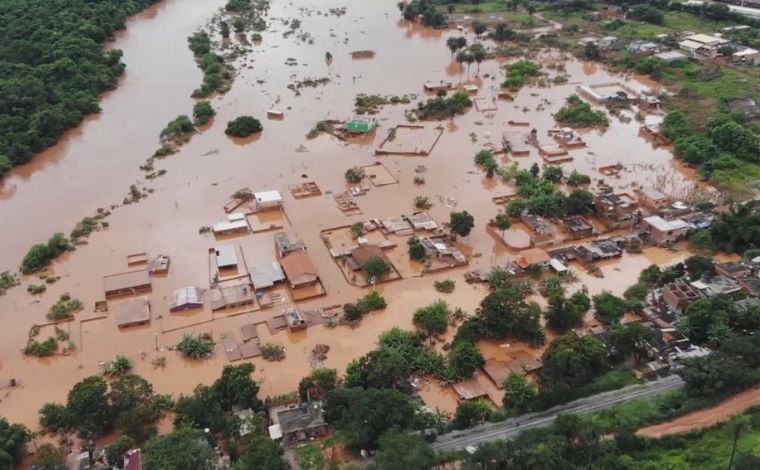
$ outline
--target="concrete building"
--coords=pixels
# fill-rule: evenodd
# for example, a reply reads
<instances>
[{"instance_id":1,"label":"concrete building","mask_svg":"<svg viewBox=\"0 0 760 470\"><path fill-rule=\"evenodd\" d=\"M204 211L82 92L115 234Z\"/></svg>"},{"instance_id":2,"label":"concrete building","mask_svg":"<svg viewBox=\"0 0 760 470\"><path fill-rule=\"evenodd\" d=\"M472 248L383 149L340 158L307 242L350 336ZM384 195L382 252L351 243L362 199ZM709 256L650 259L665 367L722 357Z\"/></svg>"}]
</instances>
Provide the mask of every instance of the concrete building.
<instances>
[{"instance_id":1,"label":"concrete building","mask_svg":"<svg viewBox=\"0 0 760 470\"><path fill-rule=\"evenodd\" d=\"M271 421L269 428L270 438L274 440L282 439L282 444L285 446L325 436L330 429L324 419L321 402L312 401L299 404L292 404L270 408L269 413Z\"/></svg>"},{"instance_id":2,"label":"concrete building","mask_svg":"<svg viewBox=\"0 0 760 470\"><path fill-rule=\"evenodd\" d=\"M588 220L581 216L573 215L574 216L569 216L563 219L563 223L567 231L571 236L575 240L588 237L593 234L593 226Z\"/></svg>"},{"instance_id":3,"label":"concrete building","mask_svg":"<svg viewBox=\"0 0 760 470\"><path fill-rule=\"evenodd\" d=\"M700 33L688 36L679 42L679 48L684 51L692 57L697 58L715 58L719 56L718 49L719 47L729 42L728 40L722 38Z\"/></svg>"},{"instance_id":4,"label":"concrete building","mask_svg":"<svg viewBox=\"0 0 760 470\"><path fill-rule=\"evenodd\" d=\"M534 266L537 266L542 268L548 266L550 260L550 256L546 251L539 248L531 248L519 252L515 261L518 266L523 269L527 269Z\"/></svg>"},{"instance_id":5,"label":"concrete building","mask_svg":"<svg viewBox=\"0 0 760 470\"><path fill-rule=\"evenodd\" d=\"M647 233L651 242L657 245L666 245L677 241L686 237L692 226L680 219L666 220L659 216L654 215L643 219L642 229L644 233Z\"/></svg>"},{"instance_id":6,"label":"concrete building","mask_svg":"<svg viewBox=\"0 0 760 470\"><path fill-rule=\"evenodd\" d=\"M662 299L669 309L677 313L683 312L691 303L700 298L698 292L687 283L680 281L676 281L665 285L662 289Z\"/></svg>"},{"instance_id":7,"label":"concrete building","mask_svg":"<svg viewBox=\"0 0 760 470\"><path fill-rule=\"evenodd\" d=\"M636 193L642 206L644 206L656 211L667 208L670 203L670 199L662 192L651 186L644 186L637 190Z\"/></svg>"},{"instance_id":8,"label":"concrete building","mask_svg":"<svg viewBox=\"0 0 760 470\"><path fill-rule=\"evenodd\" d=\"M173 293L173 299L169 306L171 312L183 311L203 307L204 304L202 298L203 291L197 287L184 287L176 290Z\"/></svg>"},{"instance_id":9,"label":"concrete building","mask_svg":"<svg viewBox=\"0 0 760 470\"><path fill-rule=\"evenodd\" d=\"M257 208L261 211L279 209L283 206L283 198L279 191L275 190L265 191L253 193Z\"/></svg>"},{"instance_id":10,"label":"concrete building","mask_svg":"<svg viewBox=\"0 0 760 470\"><path fill-rule=\"evenodd\" d=\"M126 300L119 303L115 316L115 319L118 327L121 328L149 323L150 321L150 304L147 299L141 298L135 298L137 299Z\"/></svg>"},{"instance_id":11,"label":"concrete building","mask_svg":"<svg viewBox=\"0 0 760 470\"><path fill-rule=\"evenodd\" d=\"M317 284L319 277L315 265L305 251L300 251L291 253L279 261L286 276L291 288L298 288L305 287Z\"/></svg>"},{"instance_id":12,"label":"concrete building","mask_svg":"<svg viewBox=\"0 0 760 470\"><path fill-rule=\"evenodd\" d=\"M715 263L715 273L726 276L736 280L750 276L752 271L751 267L740 263L730 262L723 262L719 263Z\"/></svg>"},{"instance_id":13,"label":"concrete building","mask_svg":"<svg viewBox=\"0 0 760 470\"><path fill-rule=\"evenodd\" d=\"M301 239L291 241L285 232L278 232L274 234L274 240L275 248L278 259L284 258L286 256L291 253L298 252L306 252L306 245Z\"/></svg>"},{"instance_id":14,"label":"concrete building","mask_svg":"<svg viewBox=\"0 0 760 470\"><path fill-rule=\"evenodd\" d=\"M626 193L620 193L618 194L605 194L596 196L594 203L595 211L598 216L607 227L611 229L617 229L631 227L636 222L636 218L639 207L638 201Z\"/></svg>"},{"instance_id":15,"label":"concrete building","mask_svg":"<svg viewBox=\"0 0 760 470\"><path fill-rule=\"evenodd\" d=\"M219 269L227 269L236 268L238 265L237 251L235 245L223 245L215 248L215 257L218 270Z\"/></svg>"},{"instance_id":16,"label":"concrete building","mask_svg":"<svg viewBox=\"0 0 760 470\"><path fill-rule=\"evenodd\" d=\"M116 297L142 294L150 292L152 289L151 279L148 270L140 270L104 276L103 279L105 295L106 299L116 298Z\"/></svg>"}]
</instances>

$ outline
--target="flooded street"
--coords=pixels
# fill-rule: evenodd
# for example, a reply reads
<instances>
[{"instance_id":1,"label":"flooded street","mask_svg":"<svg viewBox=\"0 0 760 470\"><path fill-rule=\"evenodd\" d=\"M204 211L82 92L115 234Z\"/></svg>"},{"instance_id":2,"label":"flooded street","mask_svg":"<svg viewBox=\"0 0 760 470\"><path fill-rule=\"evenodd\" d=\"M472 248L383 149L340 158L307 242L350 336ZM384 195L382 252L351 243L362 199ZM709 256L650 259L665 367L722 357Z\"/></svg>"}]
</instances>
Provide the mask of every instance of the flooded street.
<instances>
[{"instance_id":1,"label":"flooded street","mask_svg":"<svg viewBox=\"0 0 760 470\"><path fill-rule=\"evenodd\" d=\"M284 344L288 357L280 364L253 359L262 396L291 392L309 371L312 348L319 343L331 346L324 366L343 372L350 361L374 348L377 335L393 326L410 329L413 310L440 297L472 314L486 292L485 287L466 285L461 275L469 268L487 268L514 258L515 253L484 228L500 208L490 199L510 189L498 180L488 180L473 162L473 155L489 143L499 147L502 133L527 130L508 125L509 120L530 122L542 142L556 125L552 117L579 83L598 84L625 80L573 59L563 60L569 82L545 88L525 86L513 102L497 100L495 112L472 109L448 123L429 157L373 156L392 126L407 123L403 113L417 104L387 105L377 116L380 125L374 137L350 145L326 134L310 140L305 136L318 121L350 117L357 93L424 97L424 81L467 79L468 71L452 61L444 40L460 31L433 31L400 20L395 0L372 1L359 6L339 0L272 2L268 27L261 42L235 63L239 72L229 93L210 100L217 112L214 122L173 155L154 164L167 175L147 183L138 167L159 147L158 133L174 116L192 113L191 93L203 80L187 46L186 37L209 20L224 2L220 0L167 0L131 20L112 46L123 49L127 70L117 89L102 98L102 114L90 117L57 145L13 172L0 189L0 217L15 228L4 233L0 270L15 270L27 249L58 231L68 232L80 218L121 202L131 185L140 180L155 192L139 202L116 209L108 219L109 229L91 234L88 244L57 260L51 270L62 278L38 298L25 292L27 283L40 283L34 275L0 299L0 384L15 378L21 387L3 390L0 415L36 428L39 407L47 401L64 401L69 388L80 379L99 372L98 363L122 354L135 361L135 371L151 382L159 393L189 393L198 383L214 381L227 361L218 336L246 324L262 322L280 313L286 304L237 315L209 309L187 313L169 313L173 290L187 286L209 287L208 249L227 243L241 246L248 266L275 261L272 231L216 240L211 233L199 234L199 229L225 219L224 205L236 190L247 187L254 191L279 190L284 197L284 232L304 241L328 295L297 304L302 308L324 307L356 300L368 291L348 284L319 235L324 230L374 218L412 213L414 196L427 196L434 206L427 212L439 223L447 221L451 210L467 210L475 216L475 227L459 248L471 257L469 267L390 282L376 287L388 301L388 309L367 315L356 328L316 326L300 332L270 334L262 324L258 329L261 341ZM650 183L675 198L686 198L696 186L688 173L674 170L671 152L654 147L637 134L640 123L612 118L609 130L584 132L587 148L570 151L574 161L562 164L566 174L574 168L591 176L594 190L601 179L617 191L632 191L634 184ZM102 276L128 271L127 254L170 255L169 275L153 278L150 324L119 330L113 318L114 301L107 315L93 312L95 302L104 298ZM44 324L46 311L65 291L84 302L85 308L68 327L77 348L71 356L39 359L21 355L31 324ZM627 255L613 264L600 266L606 279L595 279L574 268L592 294L608 288L617 294L633 283L640 270L654 262L666 264L682 260L689 254L649 248L641 255ZM398 183L374 187L356 200L363 214L346 217L330 194L344 192L346 168L371 164L379 158ZM183 361L176 352L155 349L176 344L185 332L210 332L217 342L215 359L199 362ZM480 63L478 96L492 103L504 78L501 59ZM260 137L240 141L224 135L226 123L242 114L260 118L265 129ZM323 195L295 200L287 186L315 180ZM516 161L522 169L543 161L534 148L525 158L500 157L502 165ZM314 44L294 34L282 37L291 18L299 18ZM330 82L294 93L286 85L325 76ZM434 292L433 280L456 279L456 290L449 295ZM616 177L604 177L597 168L620 163L623 167ZM373 59L352 60L350 51L375 49ZM452 396L431 389L428 394L450 407ZM417 165L425 165L425 185L414 185ZM265 119L271 107L285 112L284 120ZM166 356L166 369L153 369L151 358ZM540 56L542 64L561 59L555 51ZM625 84L641 92L647 85L632 79ZM344 16L328 14L330 8L347 7ZM335 57L329 66L323 58L328 51ZM476 77L475 63L469 69L469 79ZM559 72L545 67L550 79Z\"/></svg>"}]
</instances>

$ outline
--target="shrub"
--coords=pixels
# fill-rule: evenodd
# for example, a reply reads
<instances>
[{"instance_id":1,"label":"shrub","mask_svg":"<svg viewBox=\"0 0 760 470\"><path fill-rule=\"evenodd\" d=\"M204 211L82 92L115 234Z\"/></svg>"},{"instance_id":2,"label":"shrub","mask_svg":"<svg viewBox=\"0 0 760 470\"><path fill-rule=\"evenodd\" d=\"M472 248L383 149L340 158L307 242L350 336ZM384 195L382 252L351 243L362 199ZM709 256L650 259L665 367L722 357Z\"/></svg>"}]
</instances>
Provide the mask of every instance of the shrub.
<instances>
[{"instance_id":1,"label":"shrub","mask_svg":"<svg viewBox=\"0 0 760 470\"><path fill-rule=\"evenodd\" d=\"M361 167L354 166L345 171L345 178L348 183L356 184L360 183L365 176L365 172Z\"/></svg>"},{"instance_id":2,"label":"shrub","mask_svg":"<svg viewBox=\"0 0 760 470\"><path fill-rule=\"evenodd\" d=\"M454 291L455 287L455 281L450 279L439 281L434 281L434 287L437 292L450 293Z\"/></svg>"},{"instance_id":3,"label":"shrub","mask_svg":"<svg viewBox=\"0 0 760 470\"><path fill-rule=\"evenodd\" d=\"M201 101L194 105L193 113L194 121L195 125L200 126L207 124L210 120L215 114L215 112L211 105L208 101Z\"/></svg>"},{"instance_id":4,"label":"shrub","mask_svg":"<svg viewBox=\"0 0 760 470\"><path fill-rule=\"evenodd\" d=\"M32 246L22 261L20 269L23 274L29 274L40 271L46 268L52 260L70 248L68 240L64 237L62 233L57 233L50 238L46 244L36 244Z\"/></svg>"},{"instance_id":5,"label":"shrub","mask_svg":"<svg viewBox=\"0 0 760 470\"><path fill-rule=\"evenodd\" d=\"M362 266L362 269L369 278L375 278L375 280L379 280L387 276L391 271L391 267L387 261L378 255L374 255L367 258Z\"/></svg>"},{"instance_id":6,"label":"shrub","mask_svg":"<svg viewBox=\"0 0 760 470\"><path fill-rule=\"evenodd\" d=\"M380 310L386 308L387 304L383 296L379 292L375 291L371 291L358 301L358 305L367 311Z\"/></svg>"},{"instance_id":7,"label":"shrub","mask_svg":"<svg viewBox=\"0 0 760 470\"><path fill-rule=\"evenodd\" d=\"M265 360L272 361L280 361L284 360L286 356L286 352L285 347L280 344L274 343L267 343L261 346L262 356Z\"/></svg>"},{"instance_id":8,"label":"shrub","mask_svg":"<svg viewBox=\"0 0 760 470\"><path fill-rule=\"evenodd\" d=\"M605 112L593 110L589 104L583 101L576 95L571 95L567 100L566 105L555 114L555 118L558 123L571 127L606 127L610 124Z\"/></svg>"},{"instance_id":9,"label":"shrub","mask_svg":"<svg viewBox=\"0 0 760 470\"><path fill-rule=\"evenodd\" d=\"M172 121L162 130L160 135L162 139L174 140L183 138L189 134L192 134L195 130L193 123L187 115L180 115Z\"/></svg>"},{"instance_id":10,"label":"shrub","mask_svg":"<svg viewBox=\"0 0 760 470\"><path fill-rule=\"evenodd\" d=\"M430 204L429 198L425 196L416 196L414 200L414 204L415 208L422 209L428 209L433 206L431 202Z\"/></svg>"},{"instance_id":11,"label":"shrub","mask_svg":"<svg viewBox=\"0 0 760 470\"><path fill-rule=\"evenodd\" d=\"M47 318L53 321L64 320L70 318L74 312L81 310L83 306L82 302L77 299L72 299L68 293L64 293L60 297L58 301L50 308L47 314Z\"/></svg>"},{"instance_id":12,"label":"shrub","mask_svg":"<svg viewBox=\"0 0 760 470\"><path fill-rule=\"evenodd\" d=\"M214 347L214 343L210 335L205 333L199 335L185 334L177 347L184 357L196 360L209 358L213 355Z\"/></svg>"},{"instance_id":13,"label":"shrub","mask_svg":"<svg viewBox=\"0 0 760 470\"><path fill-rule=\"evenodd\" d=\"M251 116L241 116L228 122L225 134L235 137L246 137L256 133L261 132L263 128L259 120L256 119Z\"/></svg>"},{"instance_id":14,"label":"shrub","mask_svg":"<svg viewBox=\"0 0 760 470\"><path fill-rule=\"evenodd\" d=\"M55 337L49 337L49 338L41 342L34 340L29 341L24 351L24 354L33 356L42 357L53 355L57 351L58 343Z\"/></svg>"},{"instance_id":15,"label":"shrub","mask_svg":"<svg viewBox=\"0 0 760 470\"><path fill-rule=\"evenodd\" d=\"M38 295L44 293L46 290L46 286L43 284L39 285L35 284L30 284L27 288L27 292L31 294L32 295Z\"/></svg>"}]
</instances>

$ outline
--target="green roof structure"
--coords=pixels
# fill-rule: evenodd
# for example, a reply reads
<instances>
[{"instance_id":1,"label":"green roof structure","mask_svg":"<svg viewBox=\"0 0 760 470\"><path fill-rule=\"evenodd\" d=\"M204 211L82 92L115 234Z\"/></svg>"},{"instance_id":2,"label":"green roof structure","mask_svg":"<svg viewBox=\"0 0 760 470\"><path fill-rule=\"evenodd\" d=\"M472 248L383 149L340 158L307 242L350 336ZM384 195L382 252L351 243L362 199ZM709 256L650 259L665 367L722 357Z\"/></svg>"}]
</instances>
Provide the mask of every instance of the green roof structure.
<instances>
[{"instance_id":1,"label":"green roof structure","mask_svg":"<svg viewBox=\"0 0 760 470\"><path fill-rule=\"evenodd\" d=\"M346 122L345 126L345 130L350 133L359 134L367 134L373 132L377 126L377 122L375 118L362 116L354 116Z\"/></svg>"}]
</instances>

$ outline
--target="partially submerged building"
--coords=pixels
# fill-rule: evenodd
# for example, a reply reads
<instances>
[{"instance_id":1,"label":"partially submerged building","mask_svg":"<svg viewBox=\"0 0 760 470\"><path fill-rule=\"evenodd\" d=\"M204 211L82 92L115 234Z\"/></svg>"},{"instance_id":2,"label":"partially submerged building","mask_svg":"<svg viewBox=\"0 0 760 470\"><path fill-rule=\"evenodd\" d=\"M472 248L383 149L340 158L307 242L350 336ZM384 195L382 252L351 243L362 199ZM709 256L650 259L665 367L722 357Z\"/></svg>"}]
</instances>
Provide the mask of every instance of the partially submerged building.
<instances>
[{"instance_id":1,"label":"partially submerged building","mask_svg":"<svg viewBox=\"0 0 760 470\"><path fill-rule=\"evenodd\" d=\"M731 262L714 263L715 273L726 276L738 280L750 276L752 272L752 268L751 267L741 263Z\"/></svg>"},{"instance_id":2,"label":"partially submerged building","mask_svg":"<svg viewBox=\"0 0 760 470\"><path fill-rule=\"evenodd\" d=\"M140 270L104 276L103 279L105 295L106 299L110 299L122 296L138 295L150 292L152 289L151 278L148 270Z\"/></svg>"},{"instance_id":3,"label":"partially submerged building","mask_svg":"<svg viewBox=\"0 0 760 470\"><path fill-rule=\"evenodd\" d=\"M204 304L202 298L203 290L197 287L189 286L177 289L173 292L173 299L169 306L171 312L184 311L203 307Z\"/></svg>"},{"instance_id":4,"label":"partially submerged building","mask_svg":"<svg viewBox=\"0 0 760 470\"><path fill-rule=\"evenodd\" d=\"M538 246L552 243L554 238L552 233L546 220L540 216L526 212L521 215L521 220L530 230L530 235L531 243Z\"/></svg>"},{"instance_id":5,"label":"partially submerged building","mask_svg":"<svg viewBox=\"0 0 760 470\"><path fill-rule=\"evenodd\" d=\"M237 250L234 245L223 245L214 248L217 270L237 268L238 264Z\"/></svg>"},{"instance_id":6,"label":"partially submerged building","mask_svg":"<svg viewBox=\"0 0 760 470\"><path fill-rule=\"evenodd\" d=\"M546 251L539 248L532 248L520 251L514 263L522 269L526 269L534 267L538 267L543 268L549 265L550 257Z\"/></svg>"},{"instance_id":7,"label":"partially submerged building","mask_svg":"<svg viewBox=\"0 0 760 470\"><path fill-rule=\"evenodd\" d=\"M150 304L147 299L141 298L137 298L120 302L116 311L115 318L118 327L121 328L149 323L150 321Z\"/></svg>"},{"instance_id":8,"label":"partially submerged building","mask_svg":"<svg viewBox=\"0 0 760 470\"><path fill-rule=\"evenodd\" d=\"M299 239L291 241L287 234L284 232L278 232L274 234L274 241L276 253L279 259L283 258L291 253L300 252L306 252L306 246L304 242Z\"/></svg>"},{"instance_id":9,"label":"partially submerged building","mask_svg":"<svg viewBox=\"0 0 760 470\"><path fill-rule=\"evenodd\" d=\"M443 237L426 237L420 239L420 242L425 249L426 253L426 256L434 258L439 261L443 261L450 267L467 264L467 258L461 251L447 243Z\"/></svg>"},{"instance_id":10,"label":"partially submerged building","mask_svg":"<svg viewBox=\"0 0 760 470\"><path fill-rule=\"evenodd\" d=\"M595 240L585 244L575 247L573 255L574 254L577 259L583 263L588 264L615 258L622 256L622 249L615 242L608 240Z\"/></svg>"},{"instance_id":11,"label":"partially submerged building","mask_svg":"<svg viewBox=\"0 0 760 470\"><path fill-rule=\"evenodd\" d=\"M693 302L699 299L700 297L698 293L691 285L681 281L674 281L674 282L664 285L662 289L662 299L666 306L672 311L678 313L682 312Z\"/></svg>"},{"instance_id":12,"label":"partially submerged building","mask_svg":"<svg viewBox=\"0 0 760 470\"><path fill-rule=\"evenodd\" d=\"M251 267L250 272L253 284L256 289L263 289L272 287L277 283L285 281L286 277L280 264L275 261L258 264Z\"/></svg>"},{"instance_id":13,"label":"partially submerged building","mask_svg":"<svg viewBox=\"0 0 760 470\"><path fill-rule=\"evenodd\" d=\"M488 397L488 393L478 382L475 378L453 384L452 387L460 401L470 401Z\"/></svg>"},{"instance_id":14,"label":"partially submerged building","mask_svg":"<svg viewBox=\"0 0 760 470\"><path fill-rule=\"evenodd\" d=\"M295 307L291 307L284 310L283 314L287 322L288 329L291 331L296 331L305 329L308 325L306 320L302 317L299 311Z\"/></svg>"},{"instance_id":15,"label":"partially submerged building","mask_svg":"<svg viewBox=\"0 0 760 470\"><path fill-rule=\"evenodd\" d=\"M686 237L689 231L693 227L681 219L666 220L659 216L655 215L646 217L642 221L642 232L648 234L650 242L657 245L665 245L673 243Z\"/></svg>"},{"instance_id":16,"label":"partially submerged building","mask_svg":"<svg viewBox=\"0 0 760 470\"><path fill-rule=\"evenodd\" d=\"M679 48L694 58L715 58L719 56L718 48L723 45L729 42L728 40L718 37L700 33L691 35L684 38L679 43Z\"/></svg>"},{"instance_id":17,"label":"partially submerged building","mask_svg":"<svg viewBox=\"0 0 760 470\"><path fill-rule=\"evenodd\" d=\"M274 210L281 209L284 201L280 192L276 190L267 190L269 191L255 192L254 195L254 199L256 203L256 206L259 211Z\"/></svg>"},{"instance_id":18,"label":"partially submerged building","mask_svg":"<svg viewBox=\"0 0 760 470\"><path fill-rule=\"evenodd\" d=\"M300 442L307 441L327 435L329 428L324 418L321 402L311 401L298 404L292 404L270 408L269 412L271 423L269 427L269 434L271 439L276 440L282 439L282 444L286 446Z\"/></svg>"},{"instance_id":19,"label":"partially submerged building","mask_svg":"<svg viewBox=\"0 0 760 470\"><path fill-rule=\"evenodd\" d=\"M354 116L345 122L344 129L347 133L360 135L372 133L376 129L378 124L375 118L368 116Z\"/></svg>"},{"instance_id":20,"label":"partially submerged building","mask_svg":"<svg viewBox=\"0 0 760 470\"><path fill-rule=\"evenodd\" d=\"M362 270L365 263L370 259L374 257L378 257L390 265L391 263L383 251L379 246L367 244L368 245L359 246L351 250L348 262L352 270L357 271Z\"/></svg>"},{"instance_id":21,"label":"partially submerged building","mask_svg":"<svg viewBox=\"0 0 760 470\"><path fill-rule=\"evenodd\" d=\"M296 251L289 254L280 260L281 265L290 287L295 289L314 285L318 283L319 279L316 267L311 259L305 251Z\"/></svg>"},{"instance_id":22,"label":"partially submerged building","mask_svg":"<svg viewBox=\"0 0 760 470\"><path fill-rule=\"evenodd\" d=\"M717 275L708 280L699 280L691 282L691 286L695 288L702 296L707 297L724 294L730 294L738 292L741 290L741 285L735 280L723 275Z\"/></svg>"},{"instance_id":23,"label":"partially submerged building","mask_svg":"<svg viewBox=\"0 0 760 470\"><path fill-rule=\"evenodd\" d=\"M670 203L670 199L662 192L651 186L644 186L636 191L640 203L644 206L656 211L667 208Z\"/></svg>"},{"instance_id":24,"label":"partially submerged building","mask_svg":"<svg viewBox=\"0 0 760 470\"><path fill-rule=\"evenodd\" d=\"M604 194L596 196L594 203L595 211L598 216L607 227L611 229L619 229L633 226L635 222L639 206L636 200L626 193L621 193L617 194Z\"/></svg>"},{"instance_id":25,"label":"partially submerged building","mask_svg":"<svg viewBox=\"0 0 760 470\"><path fill-rule=\"evenodd\" d=\"M227 220L218 222L212 226L212 230L215 235L219 236L235 234L241 234L248 233L250 230L246 217L243 213L236 212L227 215Z\"/></svg>"},{"instance_id":26,"label":"partially submerged building","mask_svg":"<svg viewBox=\"0 0 760 470\"><path fill-rule=\"evenodd\" d=\"M573 240L575 240L588 237L593 235L593 225L585 218L578 215L572 215L564 218L562 221L565 228Z\"/></svg>"}]
</instances>

